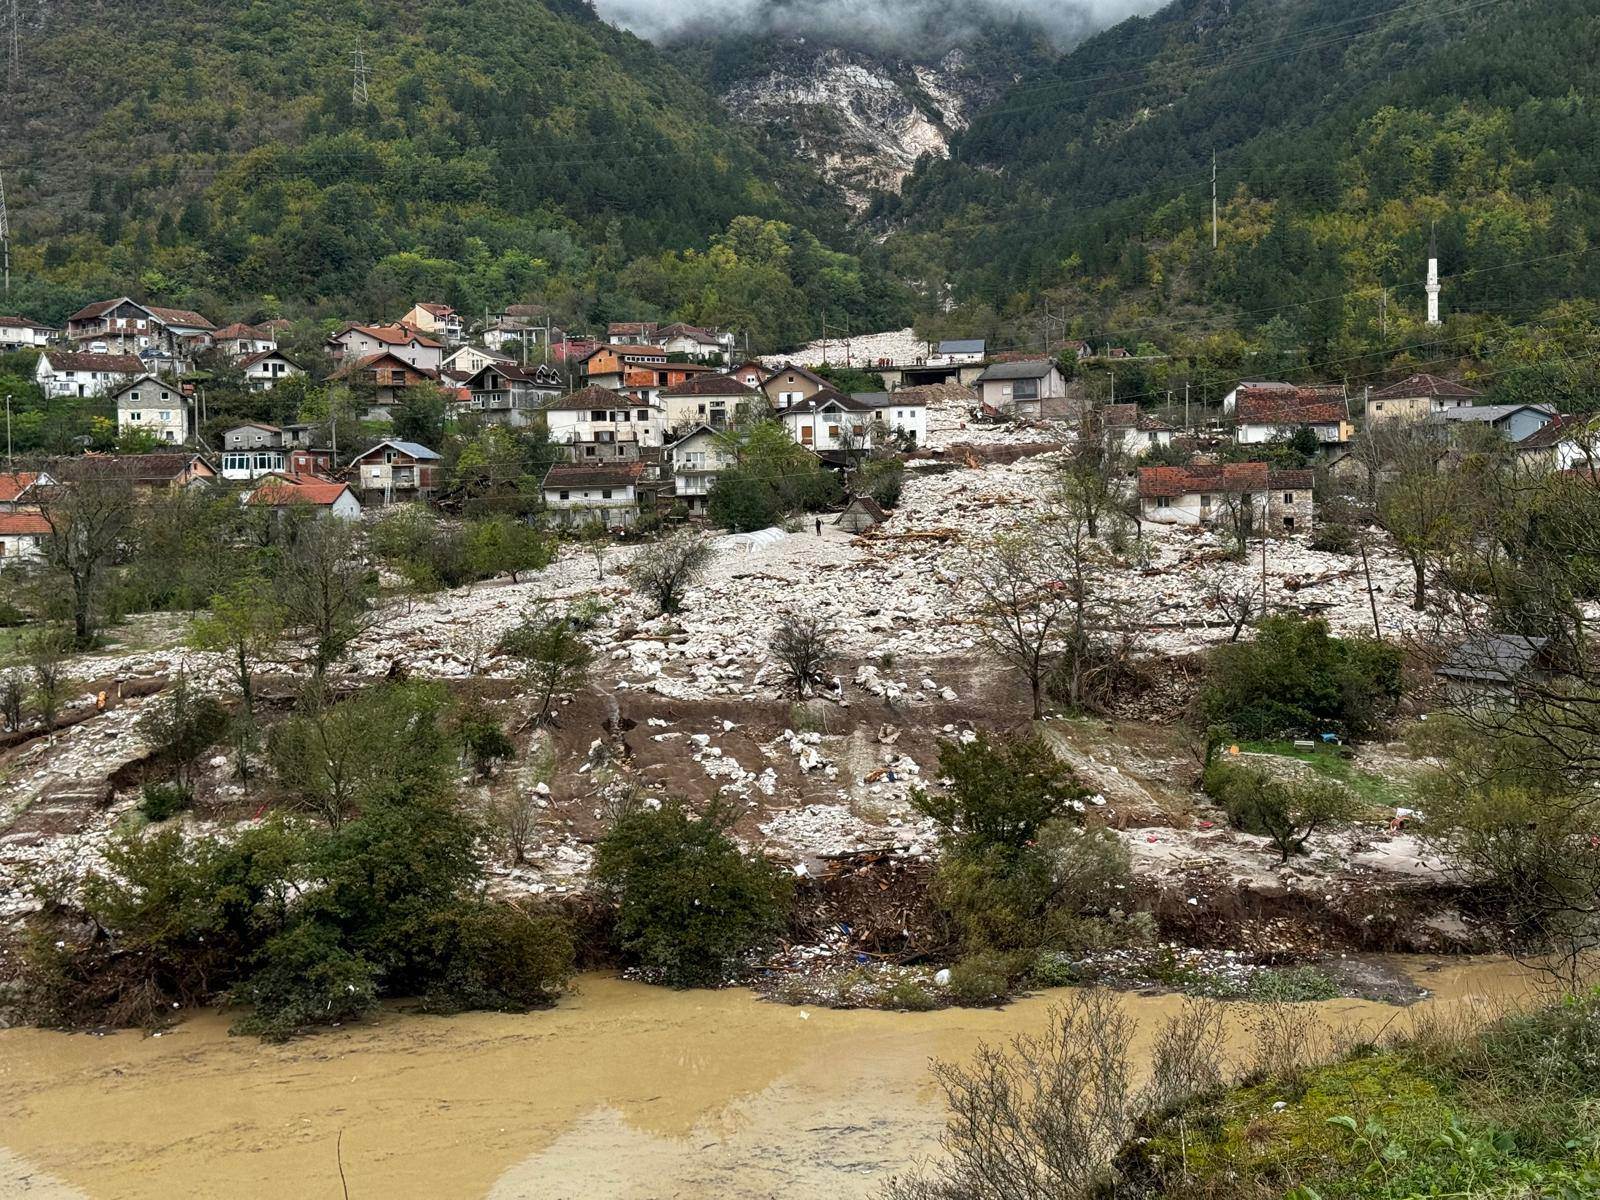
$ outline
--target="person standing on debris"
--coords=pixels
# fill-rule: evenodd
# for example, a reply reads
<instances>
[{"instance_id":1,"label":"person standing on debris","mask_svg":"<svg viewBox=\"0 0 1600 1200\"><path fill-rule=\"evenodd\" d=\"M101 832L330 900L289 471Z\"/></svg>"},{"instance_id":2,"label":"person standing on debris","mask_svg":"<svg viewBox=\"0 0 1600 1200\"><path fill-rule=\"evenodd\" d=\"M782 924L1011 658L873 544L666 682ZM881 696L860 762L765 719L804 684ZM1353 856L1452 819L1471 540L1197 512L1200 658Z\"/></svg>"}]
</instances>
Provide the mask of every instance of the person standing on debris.
<instances>
[{"instance_id":1,"label":"person standing on debris","mask_svg":"<svg viewBox=\"0 0 1600 1200\"><path fill-rule=\"evenodd\" d=\"M815 521L816 535L820 537L822 534L822 523L819 516Z\"/></svg>"}]
</instances>

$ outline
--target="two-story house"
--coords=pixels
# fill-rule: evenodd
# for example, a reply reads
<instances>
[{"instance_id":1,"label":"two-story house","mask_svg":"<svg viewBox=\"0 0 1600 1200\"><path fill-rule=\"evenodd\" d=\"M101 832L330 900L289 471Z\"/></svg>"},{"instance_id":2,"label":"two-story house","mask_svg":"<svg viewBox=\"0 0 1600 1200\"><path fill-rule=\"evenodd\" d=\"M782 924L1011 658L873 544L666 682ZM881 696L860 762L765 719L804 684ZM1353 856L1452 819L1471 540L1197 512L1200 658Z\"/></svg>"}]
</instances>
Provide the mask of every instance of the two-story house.
<instances>
[{"instance_id":1,"label":"two-story house","mask_svg":"<svg viewBox=\"0 0 1600 1200\"><path fill-rule=\"evenodd\" d=\"M928 410L926 396L918 389L903 389L895 392L853 393L851 398L871 408L873 416L872 427L884 427L890 434L898 434L914 447L924 446L927 438Z\"/></svg>"},{"instance_id":2,"label":"two-story house","mask_svg":"<svg viewBox=\"0 0 1600 1200\"><path fill-rule=\"evenodd\" d=\"M537 423L540 413L548 402L560 396L564 389L564 380L559 371L544 364L527 367L497 361L487 364L467 380L470 410L491 423L520 428Z\"/></svg>"},{"instance_id":3,"label":"two-story house","mask_svg":"<svg viewBox=\"0 0 1600 1200\"><path fill-rule=\"evenodd\" d=\"M1520 443L1557 419L1558 414L1552 406L1541 404L1504 404L1452 407L1434 413L1426 419L1430 423L1456 430L1473 427L1486 427L1492 429L1511 443Z\"/></svg>"},{"instance_id":4,"label":"two-story house","mask_svg":"<svg viewBox=\"0 0 1600 1200\"><path fill-rule=\"evenodd\" d=\"M371 325L349 324L328 338L326 344L330 357L341 364L368 358L381 353L387 353L417 369L436 373L443 363L443 348L440 342L404 325Z\"/></svg>"},{"instance_id":5,"label":"two-story house","mask_svg":"<svg viewBox=\"0 0 1600 1200\"><path fill-rule=\"evenodd\" d=\"M211 346L231 360L236 362L249 356L277 350L278 346L276 329L266 326L259 326L242 323L234 323L212 332Z\"/></svg>"},{"instance_id":6,"label":"two-story house","mask_svg":"<svg viewBox=\"0 0 1600 1200\"><path fill-rule=\"evenodd\" d=\"M453 350L443 358L441 368L445 372L454 372L463 378L469 380L485 367L497 363L516 366L520 360L515 356L492 348L470 345L462 345Z\"/></svg>"},{"instance_id":7,"label":"two-story house","mask_svg":"<svg viewBox=\"0 0 1600 1200\"><path fill-rule=\"evenodd\" d=\"M0 349L11 349L21 347L39 347L47 345L60 331L43 323L19 316L0 316Z\"/></svg>"},{"instance_id":8,"label":"two-story house","mask_svg":"<svg viewBox=\"0 0 1600 1200\"><path fill-rule=\"evenodd\" d=\"M1309 471L1274 471L1265 463L1236 463L1204 466L1140 468L1138 486L1141 519L1159 525L1207 525L1243 522L1254 533L1280 536L1309 532L1314 523L1313 473Z\"/></svg>"},{"instance_id":9,"label":"two-story house","mask_svg":"<svg viewBox=\"0 0 1600 1200\"><path fill-rule=\"evenodd\" d=\"M1109 452L1135 458L1141 457L1154 449L1170 446L1176 433L1172 426L1143 412L1137 404L1106 405L1098 411L1104 444Z\"/></svg>"},{"instance_id":10,"label":"two-story house","mask_svg":"<svg viewBox=\"0 0 1600 1200\"><path fill-rule=\"evenodd\" d=\"M143 361L135 355L46 349L39 357L35 369L36 382L46 397L89 397L102 396L119 388L124 382L146 373Z\"/></svg>"},{"instance_id":11,"label":"two-story house","mask_svg":"<svg viewBox=\"0 0 1600 1200\"><path fill-rule=\"evenodd\" d=\"M860 455L871 449L880 428L877 408L859 399L829 388L778 410L775 416L785 427L795 442L837 464L848 465L852 456Z\"/></svg>"},{"instance_id":12,"label":"two-story house","mask_svg":"<svg viewBox=\"0 0 1600 1200\"><path fill-rule=\"evenodd\" d=\"M691 358L705 360L721 357L725 362L731 356L733 348L733 335L682 323L674 323L659 327L652 338L653 343L663 346L669 353L685 355Z\"/></svg>"},{"instance_id":13,"label":"two-story house","mask_svg":"<svg viewBox=\"0 0 1600 1200\"><path fill-rule=\"evenodd\" d=\"M225 432L222 437L221 475L226 480L247 480L285 471L288 465L284 434L279 427L260 423L248 423Z\"/></svg>"},{"instance_id":14,"label":"two-story house","mask_svg":"<svg viewBox=\"0 0 1600 1200\"><path fill-rule=\"evenodd\" d=\"M715 428L726 428L741 414L763 411L769 406L763 394L730 376L711 373L695 376L661 390L659 396L667 429L674 431L685 431L703 423Z\"/></svg>"},{"instance_id":15,"label":"two-story house","mask_svg":"<svg viewBox=\"0 0 1600 1200\"><path fill-rule=\"evenodd\" d=\"M546 426L552 441L568 446L574 460L637 459L643 452L660 448L663 444L666 425L665 413L660 406L606 389L592 386L549 401L543 409Z\"/></svg>"},{"instance_id":16,"label":"two-story house","mask_svg":"<svg viewBox=\"0 0 1600 1200\"><path fill-rule=\"evenodd\" d=\"M287 379L305 375L304 369L276 348L252 353L239 360L238 365L244 373L247 385L256 390L270 390L279 383Z\"/></svg>"},{"instance_id":17,"label":"two-story house","mask_svg":"<svg viewBox=\"0 0 1600 1200\"><path fill-rule=\"evenodd\" d=\"M207 347L216 328L210 320L198 312L141 304L126 296L85 306L67 319L66 338L76 346L92 352L144 355L156 359L184 363L197 351Z\"/></svg>"},{"instance_id":18,"label":"two-story house","mask_svg":"<svg viewBox=\"0 0 1600 1200\"><path fill-rule=\"evenodd\" d=\"M559 463L551 467L542 485L543 499L552 520L557 524L571 526L597 521L609 528L625 528L636 524L650 466L642 461L604 463Z\"/></svg>"},{"instance_id":19,"label":"two-story house","mask_svg":"<svg viewBox=\"0 0 1600 1200\"><path fill-rule=\"evenodd\" d=\"M111 395L117 411L118 433L140 432L152 435L159 441L171 444L181 444L188 441L192 432L188 399L177 386L146 373L133 379L114 391Z\"/></svg>"},{"instance_id":20,"label":"two-story house","mask_svg":"<svg viewBox=\"0 0 1600 1200\"><path fill-rule=\"evenodd\" d=\"M1066 382L1056 362L1052 358L996 363L986 368L975 380L983 409L993 414L1035 420L1043 415L1045 401L1063 398L1066 394Z\"/></svg>"},{"instance_id":21,"label":"two-story house","mask_svg":"<svg viewBox=\"0 0 1600 1200\"><path fill-rule=\"evenodd\" d=\"M430 496L442 481L441 455L415 442L387 439L352 459L349 468L351 478L363 498L385 503L410 498Z\"/></svg>"},{"instance_id":22,"label":"two-story house","mask_svg":"<svg viewBox=\"0 0 1600 1200\"><path fill-rule=\"evenodd\" d=\"M437 302L422 302L413 306L398 322L449 346L460 345L465 339L465 320L450 305Z\"/></svg>"},{"instance_id":23,"label":"two-story house","mask_svg":"<svg viewBox=\"0 0 1600 1200\"><path fill-rule=\"evenodd\" d=\"M1302 430L1310 430L1325 451L1348 444L1353 435L1348 402L1341 390L1336 396L1326 388L1241 388L1236 392L1235 423L1235 440L1242 445L1262 444L1287 440Z\"/></svg>"},{"instance_id":24,"label":"two-story house","mask_svg":"<svg viewBox=\"0 0 1600 1200\"><path fill-rule=\"evenodd\" d=\"M706 513L709 494L719 475L737 464L737 456L726 432L701 423L693 427L670 442L665 449L663 467L673 478L675 499L692 514L699 515Z\"/></svg>"},{"instance_id":25,"label":"two-story house","mask_svg":"<svg viewBox=\"0 0 1600 1200\"><path fill-rule=\"evenodd\" d=\"M1365 418L1369 425L1388 420L1422 420L1451 408L1472 407L1482 394L1460 383L1424 373L1413 375L1402 381L1381 389L1368 391L1365 398Z\"/></svg>"},{"instance_id":26,"label":"two-story house","mask_svg":"<svg viewBox=\"0 0 1600 1200\"><path fill-rule=\"evenodd\" d=\"M759 385L772 406L777 409L783 409L831 388L829 382L807 368L788 363L767 374Z\"/></svg>"},{"instance_id":27,"label":"two-story house","mask_svg":"<svg viewBox=\"0 0 1600 1200\"><path fill-rule=\"evenodd\" d=\"M347 383L369 406L364 417L369 420L392 420L395 407L399 404L405 389L439 381L436 371L419 368L387 350L364 357L344 362L328 377L331 381Z\"/></svg>"}]
</instances>

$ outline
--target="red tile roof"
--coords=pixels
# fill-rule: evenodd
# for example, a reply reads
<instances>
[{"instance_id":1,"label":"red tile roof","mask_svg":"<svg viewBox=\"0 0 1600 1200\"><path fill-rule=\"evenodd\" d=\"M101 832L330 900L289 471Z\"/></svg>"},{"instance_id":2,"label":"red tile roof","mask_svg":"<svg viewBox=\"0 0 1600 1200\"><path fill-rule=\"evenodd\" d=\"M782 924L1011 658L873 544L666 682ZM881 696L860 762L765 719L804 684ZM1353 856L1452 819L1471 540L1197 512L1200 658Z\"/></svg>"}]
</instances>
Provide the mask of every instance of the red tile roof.
<instances>
[{"instance_id":1,"label":"red tile roof","mask_svg":"<svg viewBox=\"0 0 1600 1200\"><path fill-rule=\"evenodd\" d=\"M568 411L584 411L606 409L633 409L641 406L640 402L615 391L594 384L547 402L543 407L547 410Z\"/></svg>"},{"instance_id":2,"label":"red tile roof","mask_svg":"<svg viewBox=\"0 0 1600 1200\"><path fill-rule=\"evenodd\" d=\"M1336 423L1348 419L1348 404L1341 394L1326 388L1275 388L1241 387L1238 392L1235 417L1240 423L1289 424L1309 425Z\"/></svg>"},{"instance_id":3,"label":"red tile roof","mask_svg":"<svg viewBox=\"0 0 1600 1200\"><path fill-rule=\"evenodd\" d=\"M53 369L98 371L131 376L142 374L146 366L139 357L135 355L46 350L44 355Z\"/></svg>"},{"instance_id":4,"label":"red tile roof","mask_svg":"<svg viewBox=\"0 0 1600 1200\"><path fill-rule=\"evenodd\" d=\"M0 327L40 330L53 332L54 328L37 321L17 316L0 316Z\"/></svg>"},{"instance_id":5,"label":"red tile roof","mask_svg":"<svg viewBox=\"0 0 1600 1200\"><path fill-rule=\"evenodd\" d=\"M165 324L197 327L204 330L211 330L215 327L210 320L196 311L167 308L146 305L147 310Z\"/></svg>"},{"instance_id":6,"label":"red tile roof","mask_svg":"<svg viewBox=\"0 0 1600 1200\"><path fill-rule=\"evenodd\" d=\"M352 332L360 332L383 344L394 345L405 345L414 344L431 348L443 348L440 343L408 326L398 323L390 325L371 325L349 324L330 336L329 341L335 341Z\"/></svg>"},{"instance_id":7,"label":"red tile roof","mask_svg":"<svg viewBox=\"0 0 1600 1200\"><path fill-rule=\"evenodd\" d=\"M41 514L32 512L18 512L16 513L0 513L0 535L21 536L31 536L47 535L51 533L51 525Z\"/></svg>"},{"instance_id":8,"label":"red tile roof","mask_svg":"<svg viewBox=\"0 0 1600 1200\"><path fill-rule=\"evenodd\" d=\"M350 489L346 484L308 476L292 477L274 475L266 477L248 496L247 503L252 506L281 507L298 504L322 507L332 506Z\"/></svg>"},{"instance_id":9,"label":"red tile roof","mask_svg":"<svg viewBox=\"0 0 1600 1200\"><path fill-rule=\"evenodd\" d=\"M1139 474L1139 496L1144 497L1172 497L1195 494L1234 493L1240 494L1267 490L1269 486L1269 466L1265 463L1239 463L1209 466L1141 468Z\"/></svg>"},{"instance_id":10,"label":"red tile roof","mask_svg":"<svg viewBox=\"0 0 1600 1200\"><path fill-rule=\"evenodd\" d=\"M663 397L703 396L732 397L761 396L760 392L729 375L721 374L702 374L666 388L661 393Z\"/></svg>"},{"instance_id":11,"label":"red tile roof","mask_svg":"<svg viewBox=\"0 0 1600 1200\"><path fill-rule=\"evenodd\" d=\"M642 460L625 463L603 464L557 464L551 467L544 482L544 490L562 488L596 486L618 486L623 487L635 485L642 479L646 465Z\"/></svg>"},{"instance_id":12,"label":"red tile roof","mask_svg":"<svg viewBox=\"0 0 1600 1200\"><path fill-rule=\"evenodd\" d=\"M0 472L0 502L13 502L39 479L39 472Z\"/></svg>"},{"instance_id":13,"label":"red tile roof","mask_svg":"<svg viewBox=\"0 0 1600 1200\"><path fill-rule=\"evenodd\" d=\"M455 315L455 310L447 304L423 302L416 306L434 317L445 317Z\"/></svg>"}]
</instances>

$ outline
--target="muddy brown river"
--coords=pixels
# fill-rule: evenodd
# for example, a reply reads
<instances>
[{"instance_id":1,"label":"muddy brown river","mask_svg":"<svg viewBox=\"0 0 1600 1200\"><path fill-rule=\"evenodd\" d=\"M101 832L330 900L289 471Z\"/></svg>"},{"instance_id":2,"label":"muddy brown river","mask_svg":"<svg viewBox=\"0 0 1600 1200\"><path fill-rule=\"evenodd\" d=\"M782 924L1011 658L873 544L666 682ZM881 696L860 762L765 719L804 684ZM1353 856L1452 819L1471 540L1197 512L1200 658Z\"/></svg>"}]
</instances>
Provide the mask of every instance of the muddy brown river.
<instances>
[{"instance_id":1,"label":"muddy brown river","mask_svg":"<svg viewBox=\"0 0 1600 1200\"><path fill-rule=\"evenodd\" d=\"M1041 1028L1052 1001L1049 992L998 1009L902 1014L797 1009L765 1003L744 990L678 993L589 975L557 1009L544 1013L436 1018L390 1013L370 1023L277 1046L227 1035L228 1018L204 1014L156 1038L128 1032L104 1037L23 1030L0 1031L0 1196L48 1200L143 1200L341 1197L363 1200L633 1200L661 1197L866 1197L885 1178L934 1150L943 1110L927 1062L967 1056L978 1043ZM1427 1009L1494 1008L1530 994L1533 981L1503 960L1418 960L1403 964L1436 997L1409 1010L1349 999L1316 1005L1327 1027L1403 1025ZM1138 1058L1179 998L1128 996L1123 1001L1139 1023ZM1228 1018L1234 1046L1244 1043L1243 1008Z\"/></svg>"}]
</instances>

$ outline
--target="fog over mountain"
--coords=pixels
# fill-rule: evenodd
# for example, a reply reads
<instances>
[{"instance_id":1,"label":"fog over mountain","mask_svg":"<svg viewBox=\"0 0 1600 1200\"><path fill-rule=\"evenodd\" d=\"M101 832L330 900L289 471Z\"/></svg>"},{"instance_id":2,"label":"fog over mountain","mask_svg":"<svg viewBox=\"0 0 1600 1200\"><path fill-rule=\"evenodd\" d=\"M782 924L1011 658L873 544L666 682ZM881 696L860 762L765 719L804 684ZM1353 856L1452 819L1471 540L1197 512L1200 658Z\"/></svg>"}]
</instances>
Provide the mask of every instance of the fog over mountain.
<instances>
[{"instance_id":1,"label":"fog over mountain","mask_svg":"<svg viewBox=\"0 0 1600 1200\"><path fill-rule=\"evenodd\" d=\"M728 33L809 35L872 46L907 48L910 42L951 40L967 28L989 21L1005 21L1019 16L1036 22L1065 45L1130 16L1155 11L1168 0L594 0L597 11L605 19L655 41L671 41L681 37Z\"/></svg>"}]
</instances>

